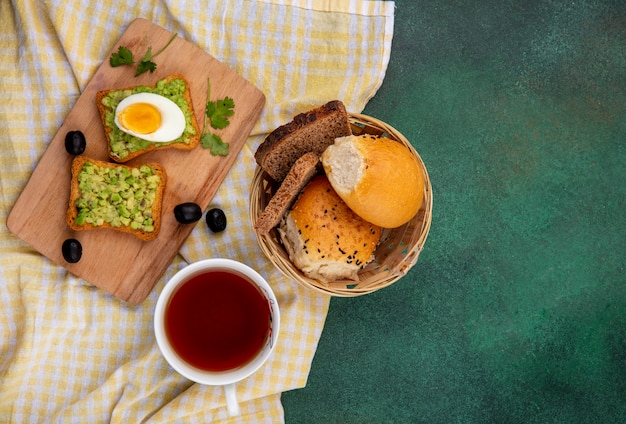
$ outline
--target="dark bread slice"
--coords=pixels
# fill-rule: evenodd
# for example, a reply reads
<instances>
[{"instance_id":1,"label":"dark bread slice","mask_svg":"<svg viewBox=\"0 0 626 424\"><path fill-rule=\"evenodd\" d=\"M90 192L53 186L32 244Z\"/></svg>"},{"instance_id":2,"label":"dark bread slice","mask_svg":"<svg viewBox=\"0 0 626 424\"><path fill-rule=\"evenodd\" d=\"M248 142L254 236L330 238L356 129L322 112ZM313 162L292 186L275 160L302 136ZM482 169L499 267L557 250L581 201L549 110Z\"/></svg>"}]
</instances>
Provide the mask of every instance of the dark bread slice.
<instances>
[{"instance_id":1,"label":"dark bread slice","mask_svg":"<svg viewBox=\"0 0 626 424\"><path fill-rule=\"evenodd\" d=\"M103 90L96 93L96 103L105 132L108 147L109 157L116 162L123 163L128 161L142 154L155 150L172 148L182 150L190 150L196 147L199 143L201 134L197 122L191 97L189 83L183 75L179 74L171 74L152 85L145 87L155 88L160 81L170 82L177 79L182 80L185 85L183 96L188 108L188 113L184 114L190 119L192 130L187 127L180 138L172 142L150 142L145 149L131 151L123 157L119 154L113 151L111 146L116 140L113 139L113 128L106 124L106 117L107 113L115 113L115 108L104 105L102 99L112 92L131 90L137 87L131 87L120 89Z\"/></svg>"},{"instance_id":2,"label":"dark bread slice","mask_svg":"<svg viewBox=\"0 0 626 424\"><path fill-rule=\"evenodd\" d=\"M318 171L319 157L315 152L308 152L296 161L283 181L255 223L255 228L261 234L266 234L273 228L278 225L280 221L294 202L302 189Z\"/></svg>"},{"instance_id":3,"label":"dark bread slice","mask_svg":"<svg viewBox=\"0 0 626 424\"><path fill-rule=\"evenodd\" d=\"M335 138L347 136L352 134L347 112L343 103L338 100L333 100L321 106L304 113L299 114L290 122L276 129L268 135L258 148L255 154L255 159L258 165L277 182L282 182L293 165L295 161L308 152L315 152L318 156L330 145L334 143Z\"/></svg>"},{"instance_id":4,"label":"dark bread slice","mask_svg":"<svg viewBox=\"0 0 626 424\"><path fill-rule=\"evenodd\" d=\"M154 191L155 198L151 206L151 216L153 223L153 231L146 231L139 229L134 229L127 225L123 225L115 226L106 221L99 225L95 225L88 223L79 224L76 222L79 213L79 209L76 205L76 201L81 197L82 191L79 185L78 177L86 162L90 162L95 166L101 168L124 168L132 172L133 167L126 165L96 160L83 156L78 156L72 161L70 197L66 218L67 225L72 229L78 231L101 229L108 228L131 234L143 240L151 240L156 238L160 230L162 205L163 195L166 182L166 174L164 169L161 165L154 163L145 164L140 166L147 166L151 168L154 175L160 176L160 181Z\"/></svg>"}]
</instances>

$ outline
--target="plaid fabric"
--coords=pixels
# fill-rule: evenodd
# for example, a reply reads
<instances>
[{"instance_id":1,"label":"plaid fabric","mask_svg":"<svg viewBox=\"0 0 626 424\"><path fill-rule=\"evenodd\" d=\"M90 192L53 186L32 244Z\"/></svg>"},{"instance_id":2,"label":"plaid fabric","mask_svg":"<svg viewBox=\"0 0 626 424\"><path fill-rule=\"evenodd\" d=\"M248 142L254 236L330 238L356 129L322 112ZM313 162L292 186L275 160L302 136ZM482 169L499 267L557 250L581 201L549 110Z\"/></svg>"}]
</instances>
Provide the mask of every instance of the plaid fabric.
<instances>
[{"instance_id":1,"label":"plaid fabric","mask_svg":"<svg viewBox=\"0 0 626 424\"><path fill-rule=\"evenodd\" d=\"M249 218L248 203L249 187L255 167L253 153L266 134L295 115L333 99L342 99L350 111L360 112L382 83L389 58L393 31L393 2L300 0L210 0L125 2L74 0L55 1L18 0L0 2L0 188L0 422L81 422L283 422L280 392L304 386L329 307L329 298L304 288L282 276L258 249ZM266 93L267 104L247 143L211 204L224 210L229 220L227 231L214 235L200 221L148 298L140 306L127 305L47 260L7 230L6 218L43 152L100 63L108 58L109 51L130 22L137 17L144 17L191 41L241 74ZM173 371L161 357L153 336L152 315L159 291L170 277L188 263L207 257L227 257L246 262L266 277L276 292L281 310L281 333L275 353L261 370L237 386L243 416L228 418L221 388L193 384Z\"/></svg>"}]
</instances>

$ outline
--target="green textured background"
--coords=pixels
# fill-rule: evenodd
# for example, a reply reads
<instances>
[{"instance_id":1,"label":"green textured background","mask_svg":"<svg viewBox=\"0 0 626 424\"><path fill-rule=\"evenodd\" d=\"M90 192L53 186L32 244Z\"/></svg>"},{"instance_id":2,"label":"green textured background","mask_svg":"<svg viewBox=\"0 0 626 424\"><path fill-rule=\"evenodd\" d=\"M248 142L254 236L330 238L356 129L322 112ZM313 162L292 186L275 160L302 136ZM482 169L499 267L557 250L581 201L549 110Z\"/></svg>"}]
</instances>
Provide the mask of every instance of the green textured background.
<instances>
[{"instance_id":1,"label":"green textured background","mask_svg":"<svg viewBox=\"0 0 626 424\"><path fill-rule=\"evenodd\" d=\"M405 278L385 289L359 298L333 298L306 388L282 394L286 423L626 423L626 279L624 273L626 208L626 1L427 1L397 0L392 54L384 84L363 112L393 125L413 143L427 166L433 184L434 205L431 232L418 262Z\"/></svg>"}]
</instances>

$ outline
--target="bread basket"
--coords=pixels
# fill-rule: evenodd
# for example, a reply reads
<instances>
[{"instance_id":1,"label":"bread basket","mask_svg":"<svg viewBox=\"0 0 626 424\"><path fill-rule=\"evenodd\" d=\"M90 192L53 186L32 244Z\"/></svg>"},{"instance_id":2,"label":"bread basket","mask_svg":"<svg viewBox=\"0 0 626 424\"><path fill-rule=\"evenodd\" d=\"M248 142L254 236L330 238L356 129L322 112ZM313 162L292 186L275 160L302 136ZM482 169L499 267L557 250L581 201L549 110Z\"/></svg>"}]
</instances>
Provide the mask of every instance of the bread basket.
<instances>
[{"instance_id":1,"label":"bread basket","mask_svg":"<svg viewBox=\"0 0 626 424\"><path fill-rule=\"evenodd\" d=\"M283 274L304 286L328 295L346 297L365 295L390 285L405 275L417 261L422 250L429 232L432 216L432 188L425 165L417 152L405 137L392 127L379 120L362 114L350 113L349 117L354 135L364 134L383 135L405 145L417 159L423 173L425 186L423 203L417 214L407 223L397 228L383 230L380 243L375 252L375 259L359 272L359 281L345 280L326 283L305 277L291 262L287 252L281 242L276 228L266 235L256 234L260 248L267 257ZM250 215L253 226L278 187L273 181L261 168L257 166L250 190Z\"/></svg>"}]
</instances>

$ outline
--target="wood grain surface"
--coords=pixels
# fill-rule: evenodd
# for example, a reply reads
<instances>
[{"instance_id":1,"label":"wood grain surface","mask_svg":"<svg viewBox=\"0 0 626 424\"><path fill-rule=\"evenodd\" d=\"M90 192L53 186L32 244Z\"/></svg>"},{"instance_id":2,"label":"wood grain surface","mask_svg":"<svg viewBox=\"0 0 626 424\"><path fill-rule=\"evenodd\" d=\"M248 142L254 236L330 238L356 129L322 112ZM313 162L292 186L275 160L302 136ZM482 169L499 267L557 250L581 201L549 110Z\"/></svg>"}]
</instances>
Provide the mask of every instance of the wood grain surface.
<instances>
[{"instance_id":1,"label":"wood grain surface","mask_svg":"<svg viewBox=\"0 0 626 424\"><path fill-rule=\"evenodd\" d=\"M174 217L173 208L183 202L195 202L205 210L237 157L264 107L265 97L261 91L231 69L188 41L177 36L170 46L153 60L158 66L155 72L134 76L135 67L129 66L111 68L107 56L75 104L49 145L8 217L7 224L9 230L44 255L77 276L131 304L139 304L147 297L193 228L195 224L180 225ZM168 149L151 152L129 161L126 165L137 165L148 162L158 162L166 169L167 181L163 203L161 230L157 238L151 241L143 241L131 235L112 230L71 231L66 224L65 217L69 202L71 155L66 152L64 142L67 131L80 130L86 135L87 145L84 155L94 159L109 160L104 132L95 101L96 92L105 89L117 89L141 85L150 85L172 73L180 73L189 80L194 110L201 131L206 101L207 78L211 83L211 101L228 96L235 100L235 112L228 127L218 132L225 141L230 143L229 156L216 158L200 146L190 151ZM157 52L174 34L142 18L131 23L111 51L116 51L120 45L128 47L136 58L141 58L149 46ZM62 241L74 237L83 245L82 259L74 265L65 261L61 251Z\"/></svg>"}]
</instances>

